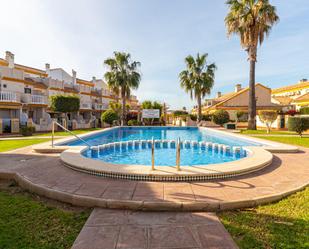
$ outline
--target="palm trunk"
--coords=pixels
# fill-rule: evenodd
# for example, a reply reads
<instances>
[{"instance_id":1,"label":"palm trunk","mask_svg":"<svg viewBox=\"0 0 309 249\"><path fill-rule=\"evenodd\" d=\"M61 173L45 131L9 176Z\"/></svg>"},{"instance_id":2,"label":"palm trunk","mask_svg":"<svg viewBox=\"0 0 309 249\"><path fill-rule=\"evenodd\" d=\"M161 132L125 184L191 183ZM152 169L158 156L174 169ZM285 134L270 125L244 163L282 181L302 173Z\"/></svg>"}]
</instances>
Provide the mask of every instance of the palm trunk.
<instances>
[{"instance_id":1,"label":"palm trunk","mask_svg":"<svg viewBox=\"0 0 309 249\"><path fill-rule=\"evenodd\" d=\"M122 106L122 111L121 122L121 126L127 125L126 124L126 96L125 92L126 93L124 88L121 89Z\"/></svg>"},{"instance_id":2,"label":"palm trunk","mask_svg":"<svg viewBox=\"0 0 309 249\"><path fill-rule=\"evenodd\" d=\"M202 107L201 100L201 96L199 95L197 99L198 107L198 108L197 122L200 122L202 119Z\"/></svg>"},{"instance_id":3,"label":"palm trunk","mask_svg":"<svg viewBox=\"0 0 309 249\"><path fill-rule=\"evenodd\" d=\"M256 130L256 105L255 86L255 74L256 54L256 48L250 48L249 52L250 66L250 72L249 91L249 96L248 115L248 129L252 130Z\"/></svg>"}]
</instances>

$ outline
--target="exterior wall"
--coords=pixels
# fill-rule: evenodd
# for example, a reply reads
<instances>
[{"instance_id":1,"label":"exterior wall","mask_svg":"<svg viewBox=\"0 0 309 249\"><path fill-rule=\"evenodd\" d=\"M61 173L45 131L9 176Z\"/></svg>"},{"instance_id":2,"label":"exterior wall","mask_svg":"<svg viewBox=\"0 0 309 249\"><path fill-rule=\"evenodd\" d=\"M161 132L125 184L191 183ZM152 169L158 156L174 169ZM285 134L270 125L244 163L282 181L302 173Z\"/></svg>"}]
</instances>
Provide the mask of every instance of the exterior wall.
<instances>
[{"instance_id":1,"label":"exterior wall","mask_svg":"<svg viewBox=\"0 0 309 249\"><path fill-rule=\"evenodd\" d=\"M51 78L56 80L63 81L65 83L69 84L73 84L73 80L72 76L71 76L66 72L62 69L58 68L60 69L51 69L49 72L49 77L51 77Z\"/></svg>"},{"instance_id":2,"label":"exterior wall","mask_svg":"<svg viewBox=\"0 0 309 249\"><path fill-rule=\"evenodd\" d=\"M265 88L259 85L257 85L256 88L257 106L269 106L272 104L271 101L271 93L270 89ZM242 106L248 106L249 98L249 91L245 91L237 96L225 102L223 106L225 107Z\"/></svg>"}]
</instances>

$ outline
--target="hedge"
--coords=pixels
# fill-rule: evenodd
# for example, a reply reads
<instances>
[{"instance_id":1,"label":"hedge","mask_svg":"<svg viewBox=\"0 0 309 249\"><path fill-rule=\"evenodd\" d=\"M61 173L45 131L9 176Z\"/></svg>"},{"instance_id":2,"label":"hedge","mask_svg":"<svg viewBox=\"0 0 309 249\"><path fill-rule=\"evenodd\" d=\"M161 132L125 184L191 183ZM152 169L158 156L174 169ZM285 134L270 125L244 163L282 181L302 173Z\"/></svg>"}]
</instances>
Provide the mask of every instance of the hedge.
<instances>
[{"instance_id":1,"label":"hedge","mask_svg":"<svg viewBox=\"0 0 309 249\"><path fill-rule=\"evenodd\" d=\"M289 117L288 122L288 127L289 131L293 131L297 132L301 137L302 135L302 133L308 129L309 129L309 117L301 117L297 116L299 117Z\"/></svg>"},{"instance_id":2,"label":"hedge","mask_svg":"<svg viewBox=\"0 0 309 249\"><path fill-rule=\"evenodd\" d=\"M305 115L309 115L309 107L302 107L300 110L300 114Z\"/></svg>"}]
</instances>

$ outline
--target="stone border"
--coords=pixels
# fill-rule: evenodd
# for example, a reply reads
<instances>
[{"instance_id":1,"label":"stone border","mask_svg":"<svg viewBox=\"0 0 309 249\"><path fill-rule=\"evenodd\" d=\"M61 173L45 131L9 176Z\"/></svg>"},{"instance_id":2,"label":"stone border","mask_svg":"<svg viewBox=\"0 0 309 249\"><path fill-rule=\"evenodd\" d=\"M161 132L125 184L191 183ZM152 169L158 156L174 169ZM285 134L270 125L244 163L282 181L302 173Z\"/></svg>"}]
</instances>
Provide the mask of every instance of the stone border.
<instances>
[{"instance_id":1,"label":"stone border","mask_svg":"<svg viewBox=\"0 0 309 249\"><path fill-rule=\"evenodd\" d=\"M216 164L189 166L182 166L179 172L175 167L167 166L156 166L154 172L150 166L140 165L125 165L109 163L85 157L81 154L88 148L84 146L72 146L71 148L61 153L60 158L63 163L72 169L89 174L119 179L150 181L200 181L212 179L222 179L241 175L254 172L263 168L271 164L274 155L260 147L243 147L243 149L247 151L247 157L234 161Z\"/></svg>"},{"instance_id":2,"label":"stone border","mask_svg":"<svg viewBox=\"0 0 309 249\"><path fill-rule=\"evenodd\" d=\"M18 173L10 173L0 172L0 178L14 180L23 188L31 192L48 198L78 206L87 207L97 207L113 209L124 209L144 211L211 211L209 212L218 211L233 210L243 208L250 208L278 201L288 196L304 189L308 186L308 183L284 192L277 193L272 195L266 195L258 197L234 201L218 201L217 203L204 201L196 201L184 202L174 201L176 202L162 201L158 202L154 201L140 201L128 200L106 199L78 195L52 189L49 188L43 185L36 184L32 182Z\"/></svg>"}]
</instances>

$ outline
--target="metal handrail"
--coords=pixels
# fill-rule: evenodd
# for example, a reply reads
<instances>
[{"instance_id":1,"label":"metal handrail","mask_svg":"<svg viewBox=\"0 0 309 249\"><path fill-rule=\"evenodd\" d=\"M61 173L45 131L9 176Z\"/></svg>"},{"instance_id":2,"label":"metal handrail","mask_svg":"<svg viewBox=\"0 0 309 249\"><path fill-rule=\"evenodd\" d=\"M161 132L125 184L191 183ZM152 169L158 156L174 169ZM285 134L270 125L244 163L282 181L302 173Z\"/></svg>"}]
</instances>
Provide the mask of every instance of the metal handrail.
<instances>
[{"instance_id":1,"label":"metal handrail","mask_svg":"<svg viewBox=\"0 0 309 249\"><path fill-rule=\"evenodd\" d=\"M181 144L180 139L179 137L177 141L176 156L176 167L177 171L180 171L180 149L181 147L180 142Z\"/></svg>"},{"instance_id":2,"label":"metal handrail","mask_svg":"<svg viewBox=\"0 0 309 249\"><path fill-rule=\"evenodd\" d=\"M54 147L54 136L55 124L62 128L63 129L67 132L69 133L84 143L89 147L91 147L91 145L81 138L75 134L71 131L66 128L57 122L53 120L52 123L52 147Z\"/></svg>"},{"instance_id":3,"label":"metal handrail","mask_svg":"<svg viewBox=\"0 0 309 249\"><path fill-rule=\"evenodd\" d=\"M152 170L155 170L154 163L155 165L154 154L154 147L155 147L154 143L154 139L152 136L152 144L151 148L152 158Z\"/></svg>"}]
</instances>

